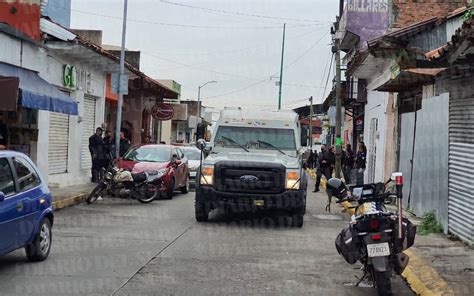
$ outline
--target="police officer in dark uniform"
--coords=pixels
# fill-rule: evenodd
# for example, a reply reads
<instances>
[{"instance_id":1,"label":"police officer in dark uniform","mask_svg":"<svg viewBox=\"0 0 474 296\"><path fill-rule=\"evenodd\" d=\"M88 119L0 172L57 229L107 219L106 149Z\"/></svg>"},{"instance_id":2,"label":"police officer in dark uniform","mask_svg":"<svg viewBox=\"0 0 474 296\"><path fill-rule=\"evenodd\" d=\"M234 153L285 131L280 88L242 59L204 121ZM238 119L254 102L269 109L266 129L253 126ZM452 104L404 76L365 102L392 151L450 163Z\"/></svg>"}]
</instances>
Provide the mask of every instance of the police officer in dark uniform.
<instances>
[{"instance_id":1,"label":"police officer in dark uniform","mask_svg":"<svg viewBox=\"0 0 474 296\"><path fill-rule=\"evenodd\" d=\"M97 127L94 135L89 138L89 149L91 154L92 162L91 175L92 173L92 182L99 182L100 178L100 172L105 160L103 140L102 138L103 130L101 127Z\"/></svg>"}]
</instances>

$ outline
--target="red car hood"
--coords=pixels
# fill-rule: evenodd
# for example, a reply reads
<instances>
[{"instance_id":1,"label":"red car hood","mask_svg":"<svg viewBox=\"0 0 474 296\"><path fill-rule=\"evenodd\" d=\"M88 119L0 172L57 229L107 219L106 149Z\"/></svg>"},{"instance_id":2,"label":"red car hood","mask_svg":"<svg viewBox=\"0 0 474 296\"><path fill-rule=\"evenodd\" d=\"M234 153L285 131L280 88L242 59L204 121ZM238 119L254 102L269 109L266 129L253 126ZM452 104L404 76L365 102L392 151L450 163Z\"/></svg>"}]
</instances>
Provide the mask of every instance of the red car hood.
<instances>
[{"instance_id":1,"label":"red car hood","mask_svg":"<svg viewBox=\"0 0 474 296\"><path fill-rule=\"evenodd\" d=\"M118 164L118 167L124 169L131 169L133 174L134 173L140 173L145 171L149 171L158 170L164 168L166 168L169 164L169 162L157 163L159 162L139 162L120 160Z\"/></svg>"}]
</instances>

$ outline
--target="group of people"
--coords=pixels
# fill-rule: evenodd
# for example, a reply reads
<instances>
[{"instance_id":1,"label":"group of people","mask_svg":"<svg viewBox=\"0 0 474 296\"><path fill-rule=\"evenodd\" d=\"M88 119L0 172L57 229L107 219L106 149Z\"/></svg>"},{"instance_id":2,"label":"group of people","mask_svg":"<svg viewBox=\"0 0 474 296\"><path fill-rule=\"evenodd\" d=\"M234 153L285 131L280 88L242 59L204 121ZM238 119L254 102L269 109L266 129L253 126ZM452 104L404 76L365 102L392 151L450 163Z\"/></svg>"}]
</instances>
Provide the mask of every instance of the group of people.
<instances>
[{"instance_id":1,"label":"group of people","mask_svg":"<svg viewBox=\"0 0 474 296\"><path fill-rule=\"evenodd\" d=\"M347 144L341 155L341 164L345 182L347 183L351 183L351 176L352 170L356 169L356 182L358 185L364 183L364 173L366 166L367 151L364 143L360 142L357 150L357 154L354 153L350 144ZM308 168L312 169L316 168L316 182L314 192L318 192L320 184L321 178L323 175L328 180L331 178L335 167L336 159L336 149L334 146L330 148L325 145L321 145L321 152L317 153L310 150L310 152L306 164Z\"/></svg>"},{"instance_id":2,"label":"group of people","mask_svg":"<svg viewBox=\"0 0 474 296\"><path fill-rule=\"evenodd\" d=\"M97 182L100 180L100 176L102 168L106 168L110 166L113 162L116 157L115 148L115 141L112 132L108 130L105 132L105 136L103 136L105 130L101 127L97 127L94 135L89 138L89 150L91 154L92 164L91 172L92 176L92 182ZM120 134L120 142L119 157L122 157L128 150L131 146L130 140L126 138L124 133L122 131Z\"/></svg>"}]
</instances>

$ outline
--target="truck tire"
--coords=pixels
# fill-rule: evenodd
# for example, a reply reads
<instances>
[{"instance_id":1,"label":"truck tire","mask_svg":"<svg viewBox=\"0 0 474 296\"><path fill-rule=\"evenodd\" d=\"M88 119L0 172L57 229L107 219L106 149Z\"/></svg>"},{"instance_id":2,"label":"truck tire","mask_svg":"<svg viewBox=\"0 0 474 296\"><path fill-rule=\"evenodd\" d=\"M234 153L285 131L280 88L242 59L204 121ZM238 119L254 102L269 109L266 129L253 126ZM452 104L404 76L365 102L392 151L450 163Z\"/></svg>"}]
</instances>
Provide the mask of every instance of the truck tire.
<instances>
[{"instance_id":1,"label":"truck tire","mask_svg":"<svg viewBox=\"0 0 474 296\"><path fill-rule=\"evenodd\" d=\"M208 221L209 214L210 210L208 205L197 200L195 200L195 215L196 221L200 222L204 222Z\"/></svg>"},{"instance_id":2,"label":"truck tire","mask_svg":"<svg viewBox=\"0 0 474 296\"><path fill-rule=\"evenodd\" d=\"M304 215L300 213L296 214L295 213L292 217L292 226L295 227L299 228L303 227L304 221Z\"/></svg>"}]
</instances>

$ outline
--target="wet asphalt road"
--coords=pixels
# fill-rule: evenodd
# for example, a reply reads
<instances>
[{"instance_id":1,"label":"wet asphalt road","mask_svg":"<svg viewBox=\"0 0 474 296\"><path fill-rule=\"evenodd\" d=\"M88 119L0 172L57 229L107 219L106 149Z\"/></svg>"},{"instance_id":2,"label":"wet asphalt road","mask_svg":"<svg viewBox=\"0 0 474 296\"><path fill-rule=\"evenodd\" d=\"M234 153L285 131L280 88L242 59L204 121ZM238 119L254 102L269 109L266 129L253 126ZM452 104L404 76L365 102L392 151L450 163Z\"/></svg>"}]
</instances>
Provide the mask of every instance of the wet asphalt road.
<instances>
[{"instance_id":1,"label":"wet asphalt road","mask_svg":"<svg viewBox=\"0 0 474 296\"><path fill-rule=\"evenodd\" d=\"M348 265L334 248L334 239L349 219L333 204L333 214L324 211L326 197L322 194L308 193L308 207L303 228L292 228L286 218L249 215L228 218L224 213L212 213L210 222L198 224L194 219L194 192L186 195L177 194L173 200L159 200L147 205L123 200L104 200L92 205L83 204L57 212L53 232L53 249L47 261L33 264L26 261L23 249L0 258L0 295L144 295L273 294L278 295L301 294L324 295L377 295L372 288L351 286L360 274L358 265ZM391 279L395 295L413 295L401 279L398 277Z\"/></svg>"}]
</instances>

